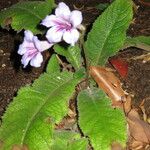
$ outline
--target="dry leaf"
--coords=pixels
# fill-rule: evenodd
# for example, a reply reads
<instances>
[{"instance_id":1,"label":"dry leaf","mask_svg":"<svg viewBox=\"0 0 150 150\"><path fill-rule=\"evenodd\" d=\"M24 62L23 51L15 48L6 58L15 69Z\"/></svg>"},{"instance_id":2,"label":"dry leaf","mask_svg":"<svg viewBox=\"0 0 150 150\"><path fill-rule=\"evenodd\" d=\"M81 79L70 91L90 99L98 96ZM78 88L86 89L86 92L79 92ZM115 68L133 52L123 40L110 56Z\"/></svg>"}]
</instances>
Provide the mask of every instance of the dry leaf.
<instances>
[{"instance_id":1,"label":"dry leaf","mask_svg":"<svg viewBox=\"0 0 150 150\"><path fill-rule=\"evenodd\" d=\"M142 120L141 119L138 113L135 109L131 109L131 98L127 98L129 99L124 103L124 109L127 119L127 120L129 127L129 133L132 138L136 141L137 144L137 141L139 145L139 143L143 143L144 146L146 142L150 144L150 125L146 122Z\"/></svg>"},{"instance_id":2,"label":"dry leaf","mask_svg":"<svg viewBox=\"0 0 150 150\"><path fill-rule=\"evenodd\" d=\"M11 150L29 150L27 146L25 145L22 146L14 145Z\"/></svg>"},{"instance_id":3,"label":"dry leaf","mask_svg":"<svg viewBox=\"0 0 150 150\"><path fill-rule=\"evenodd\" d=\"M150 145L150 125L146 122L144 122L144 121L140 119L138 112L134 109L132 109L128 114L127 123L128 121L130 135L137 141L139 141L145 143L149 143Z\"/></svg>"},{"instance_id":4,"label":"dry leaf","mask_svg":"<svg viewBox=\"0 0 150 150\"><path fill-rule=\"evenodd\" d=\"M121 144L114 142L113 144L112 142L111 149L112 150L124 150L124 149L121 145Z\"/></svg>"},{"instance_id":5,"label":"dry leaf","mask_svg":"<svg viewBox=\"0 0 150 150\"><path fill-rule=\"evenodd\" d=\"M67 116L63 118L63 119L60 123L55 125L55 129L58 130L63 129L70 130L71 129L72 130L76 125L76 121L75 117L71 117L67 115Z\"/></svg>"},{"instance_id":6,"label":"dry leaf","mask_svg":"<svg viewBox=\"0 0 150 150\"><path fill-rule=\"evenodd\" d=\"M122 78L126 78L126 77L128 73L128 63L124 60L120 58L111 58L113 59L109 59L111 60L109 61L112 65L117 71L120 75Z\"/></svg>"},{"instance_id":7,"label":"dry leaf","mask_svg":"<svg viewBox=\"0 0 150 150\"><path fill-rule=\"evenodd\" d=\"M120 80L111 72L107 69L103 67L95 66L90 66L90 70L89 72L90 74L94 79L97 83L99 87L100 88L111 98L113 106L118 107L122 106L122 102L126 100L126 95L124 93L123 89L122 89Z\"/></svg>"}]
</instances>

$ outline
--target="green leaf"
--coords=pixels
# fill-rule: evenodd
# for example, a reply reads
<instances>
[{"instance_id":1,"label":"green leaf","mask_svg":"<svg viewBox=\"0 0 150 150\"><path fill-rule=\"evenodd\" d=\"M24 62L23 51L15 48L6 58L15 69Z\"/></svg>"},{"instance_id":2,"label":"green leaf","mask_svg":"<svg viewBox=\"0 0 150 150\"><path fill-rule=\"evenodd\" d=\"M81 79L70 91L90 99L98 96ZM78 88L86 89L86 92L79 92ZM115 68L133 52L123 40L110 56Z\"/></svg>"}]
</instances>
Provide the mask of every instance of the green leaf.
<instances>
[{"instance_id":1,"label":"green leaf","mask_svg":"<svg viewBox=\"0 0 150 150\"><path fill-rule=\"evenodd\" d=\"M46 68L46 71L47 73L60 72L60 68L58 60L55 54L53 54L50 59Z\"/></svg>"},{"instance_id":2,"label":"green leaf","mask_svg":"<svg viewBox=\"0 0 150 150\"><path fill-rule=\"evenodd\" d=\"M135 47L149 51L150 51L150 36L139 36L137 37L132 37L134 38L130 37L127 37L124 45L123 49L126 48L131 47Z\"/></svg>"},{"instance_id":3,"label":"green leaf","mask_svg":"<svg viewBox=\"0 0 150 150\"><path fill-rule=\"evenodd\" d=\"M129 0L115 0L103 13L94 23L92 29L88 35L87 42L86 40L85 47L85 54L88 65L104 65L109 57L113 55L123 46L125 38L126 38L126 31L131 21L132 17L132 2Z\"/></svg>"},{"instance_id":4,"label":"green leaf","mask_svg":"<svg viewBox=\"0 0 150 150\"><path fill-rule=\"evenodd\" d=\"M109 150L110 148L110 144L113 142L118 142L124 145L125 145L127 137L126 128L126 124L124 115L122 111L118 109L114 109L111 107L111 103L109 99L105 96L103 92L96 88L92 88L94 89L90 89L82 91L81 91L78 97L78 101L79 121L79 125L84 135L89 137L89 138L94 149L95 150Z\"/></svg>"},{"instance_id":5,"label":"green leaf","mask_svg":"<svg viewBox=\"0 0 150 150\"><path fill-rule=\"evenodd\" d=\"M68 110L68 104L71 97L75 89L76 84L80 81L81 78L74 78L72 73L67 72L59 73L55 72L50 74L46 73L42 75L39 79L36 80L32 86L28 86L19 90L18 95L9 106L7 110L2 119L3 123L0 129L0 141L3 141L4 145L2 150L10 150L14 144L23 145L23 144L28 145L29 149L34 150L42 150L44 146L44 150L49 150L51 145L53 125L60 122L63 117L67 114Z\"/></svg>"},{"instance_id":6,"label":"green leaf","mask_svg":"<svg viewBox=\"0 0 150 150\"><path fill-rule=\"evenodd\" d=\"M14 5L9 8L5 9L0 12L0 25L4 28L10 24L13 29L17 31L21 31L23 29L27 30L31 30L34 33L40 33L40 31L37 27L41 20L45 18L45 16L49 14L54 6L53 7L54 3L53 0L49 0L45 1L32 1L20 2Z\"/></svg>"},{"instance_id":7,"label":"green leaf","mask_svg":"<svg viewBox=\"0 0 150 150\"><path fill-rule=\"evenodd\" d=\"M76 45L73 47L71 46L67 48L65 48L59 45L55 45L54 48L55 52L61 55L66 57L67 61L71 63L71 64L76 70L80 68L82 65L81 52L80 48Z\"/></svg>"},{"instance_id":8,"label":"green leaf","mask_svg":"<svg viewBox=\"0 0 150 150\"><path fill-rule=\"evenodd\" d=\"M80 137L80 134L72 131L65 131L61 130L63 131L59 130L61 131L57 130L59 131L55 131L53 138L54 142L53 140L52 150L85 150L87 149L87 145L88 145L87 139L83 138Z\"/></svg>"}]
</instances>

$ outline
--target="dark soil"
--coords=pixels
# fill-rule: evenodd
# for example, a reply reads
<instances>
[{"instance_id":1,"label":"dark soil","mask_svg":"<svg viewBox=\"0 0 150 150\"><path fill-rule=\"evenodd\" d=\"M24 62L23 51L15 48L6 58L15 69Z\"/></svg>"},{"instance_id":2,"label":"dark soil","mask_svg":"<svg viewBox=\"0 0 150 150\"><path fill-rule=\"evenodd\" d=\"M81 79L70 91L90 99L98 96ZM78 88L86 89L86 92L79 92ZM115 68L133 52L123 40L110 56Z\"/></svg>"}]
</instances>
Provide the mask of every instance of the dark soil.
<instances>
[{"instance_id":1,"label":"dark soil","mask_svg":"<svg viewBox=\"0 0 150 150\"><path fill-rule=\"evenodd\" d=\"M44 61L41 68L34 68L28 67L25 69L22 68L20 61L21 57L17 53L18 46L21 40L20 35L18 35L13 31L9 32L0 28L0 90L0 116L2 116L7 106L16 94L19 88L32 83L43 71L46 64ZM121 79L124 84L124 89L129 93L133 95L133 106L138 108L142 101L145 100L144 105L148 116L150 119L150 102L149 104L150 98L150 62L143 63L142 60L133 60L132 58L147 52L143 50L135 48L129 48L123 51L120 51L117 57L121 57L127 61L129 65L129 71L128 75L125 79ZM146 6L140 4L136 1L139 7L135 15L135 19L130 28L127 35L134 36L143 35L150 36L150 7ZM102 2L111 2L111 0L66 0L64 1L72 7L80 8L84 15L84 24L90 27L91 24L100 13L94 6ZM10 0L8 1L4 0L0 0L0 10L10 6L20 0ZM57 0L58 2L62 0Z\"/></svg>"}]
</instances>

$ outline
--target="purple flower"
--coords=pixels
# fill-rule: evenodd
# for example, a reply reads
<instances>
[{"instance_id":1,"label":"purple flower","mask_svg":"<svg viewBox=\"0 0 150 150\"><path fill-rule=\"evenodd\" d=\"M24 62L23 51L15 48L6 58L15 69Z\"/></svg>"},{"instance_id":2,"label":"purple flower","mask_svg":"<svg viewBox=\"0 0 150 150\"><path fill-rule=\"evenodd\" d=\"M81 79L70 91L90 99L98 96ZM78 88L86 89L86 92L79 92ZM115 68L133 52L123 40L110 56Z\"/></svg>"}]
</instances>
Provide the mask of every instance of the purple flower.
<instances>
[{"instance_id":1,"label":"purple flower","mask_svg":"<svg viewBox=\"0 0 150 150\"><path fill-rule=\"evenodd\" d=\"M36 67L40 67L42 62L43 62L43 57L41 53L41 52L50 48L53 44L50 44L50 43L46 41L42 41L38 40L37 36L34 36L32 32L28 30L24 32L25 35L23 43L20 45L18 50L18 54L23 55L22 59L21 60L21 61L24 66L24 69L28 64L30 61L30 65Z\"/></svg>"},{"instance_id":2,"label":"purple flower","mask_svg":"<svg viewBox=\"0 0 150 150\"><path fill-rule=\"evenodd\" d=\"M71 44L73 46L77 41L79 37L79 31L77 30L79 27L82 21L82 14L81 12L76 10L72 11L71 12L69 8L66 4L62 2L58 4L58 6L55 11L55 15L51 15L47 16L46 17L42 22L41 24L47 27L51 27L47 32L46 36L49 42L51 43L55 43L59 42L63 39L66 43Z\"/></svg>"}]
</instances>

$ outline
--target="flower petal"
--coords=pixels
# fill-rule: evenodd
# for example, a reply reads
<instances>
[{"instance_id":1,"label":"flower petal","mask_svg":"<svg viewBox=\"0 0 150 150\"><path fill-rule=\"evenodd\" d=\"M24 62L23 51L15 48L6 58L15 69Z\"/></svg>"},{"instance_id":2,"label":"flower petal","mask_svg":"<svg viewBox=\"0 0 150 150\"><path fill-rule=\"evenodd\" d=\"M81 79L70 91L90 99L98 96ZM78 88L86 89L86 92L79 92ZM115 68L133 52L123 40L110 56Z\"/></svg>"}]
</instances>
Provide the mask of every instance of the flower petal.
<instances>
[{"instance_id":1,"label":"flower petal","mask_svg":"<svg viewBox=\"0 0 150 150\"><path fill-rule=\"evenodd\" d=\"M43 57L41 53L39 53L30 61L30 65L36 67L40 67L42 62L43 62Z\"/></svg>"},{"instance_id":2,"label":"flower petal","mask_svg":"<svg viewBox=\"0 0 150 150\"><path fill-rule=\"evenodd\" d=\"M24 32L24 40L29 41L27 42L32 42L33 38L33 36L34 36L32 32L28 30L27 30L25 31Z\"/></svg>"},{"instance_id":3,"label":"flower petal","mask_svg":"<svg viewBox=\"0 0 150 150\"><path fill-rule=\"evenodd\" d=\"M40 41L41 48L42 49L38 51L42 51L41 52L50 48L54 45L54 43L50 43L47 41Z\"/></svg>"},{"instance_id":4,"label":"flower petal","mask_svg":"<svg viewBox=\"0 0 150 150\"><path fill-rule=\"evenodd\" d=\"M77 29L71 29L73 30L66 31L63 36L64 41L67 42L67 43L72 45L73 47L74 45L77 41L79 38L79 31L78 33Z\"/></svg>"},{"instance_id":5,"label":"flower petal","mask_svg":"<svg viewBox=\"0 0 150 150\"><path fill-rule=\"evenodd\" d=\"M26 53L27 50L25 46L24 47L24 43L20 44L18 51L18 54L22 55Z\"/></svg>"},{"instance_id":6,"label":"flower petal","mask_svg":"<svg viewBox=\"0 0 150 150\"><path fill-rule=\"evenodd\" d=\"M76 26L80 25L83 19L81 11L75 10L71 12L70 17L70 22L72 23L73 27L78 27Z\"/></svg>"},{"instance_id":7,"label":"flower petal","mask_svg":"<svg viewBox=\"0 0 150 150\"><path fill-rule=\"evenodd\" d=\"M46 37L50 43L56 43L61 41L62 40L62 36L64 31L62 30L57 29L57 27L53 27L49 29L46 34Z\"/></svg>"},{"instance_id":8,"label":"flower petal","mask_svg":"<svg viewBox=\"0 0 150 150\"><path fill-rule=\"evenodd\" d=\"M50 43L47 41L42 41L38 40L38 39L35 35L34 38L33 38L35 46L38 50L39 51L41 52L50 48L53 44L54 43Z\"/></svg>"},{"instance_id":9,"label":"flower petal","mask_svg":"<svg viewBox=\"0 0 150 150\"><path fill-rule=\"evenodd\" d=\"M42 20L41 24L47 27L51 27L55 25L55 20L58 18L54 15L49 15L47 16L46 17L46 18Z\"/></svg>"},{"instance_id":10,"label":"flower petal","mask_svg":"<svg viewBox=\"0 0 150 150\"><path fill-rule=\"evenodd\" d=\"M25 68L27 66L29 62L32 58L27 56L27 54L24 54L21 60L21 62L24 66L23 67Z\"/></svg>"},{"instance_id":11,"label":"flower petal","mask_svg":"<svg viewBox=\"0 0 150 150\"><path fill-rule=\"evenodd\" d=\"M55 15L58 17L60 17L67 20L69 19L71 11L70 10L68 6L63 2L62 2L60 3L59 3L57 8L55 10Z\"/></svg>"}]
</instances>

